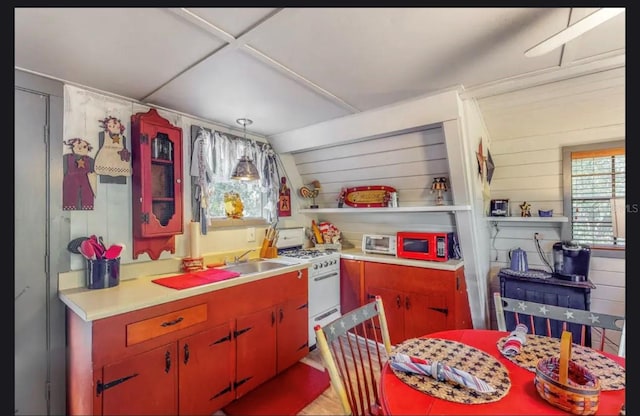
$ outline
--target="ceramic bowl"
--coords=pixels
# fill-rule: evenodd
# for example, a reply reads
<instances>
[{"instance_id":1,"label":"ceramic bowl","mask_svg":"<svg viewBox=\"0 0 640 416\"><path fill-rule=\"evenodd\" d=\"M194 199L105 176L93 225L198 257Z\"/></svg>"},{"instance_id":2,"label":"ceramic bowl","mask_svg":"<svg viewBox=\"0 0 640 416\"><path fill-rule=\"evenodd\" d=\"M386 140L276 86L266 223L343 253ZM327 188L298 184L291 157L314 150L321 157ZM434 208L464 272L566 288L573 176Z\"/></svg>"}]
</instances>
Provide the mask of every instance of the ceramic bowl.
<instances>
[{"instance_id":1,"label":"ceramic bowl","mask_svg":"<svg viewBox=\"0 0 640 416\"><path fill-rule=\"evenodd\" d=\"M553 210L538 210L538 213L540 217L552 217L553 215Z\"/></svg>"}]
</instances>

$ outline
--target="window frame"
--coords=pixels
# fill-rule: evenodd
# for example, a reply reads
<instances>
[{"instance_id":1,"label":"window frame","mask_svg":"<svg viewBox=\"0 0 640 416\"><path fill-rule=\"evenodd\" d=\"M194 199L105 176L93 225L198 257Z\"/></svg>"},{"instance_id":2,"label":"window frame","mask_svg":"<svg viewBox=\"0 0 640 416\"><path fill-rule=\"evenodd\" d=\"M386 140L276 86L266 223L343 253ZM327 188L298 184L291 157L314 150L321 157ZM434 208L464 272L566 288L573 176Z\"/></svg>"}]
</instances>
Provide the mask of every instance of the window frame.
<instances>
[{"instance_id":1,"label":"window frame","mask_svg":"<svg viewBox=\"0 0 640 416\"><path fill-rule=\"evenodd\" d=\"M238 229L259 226L267 226L269 223L265 217L245 217L241 219L237 219L220 217L215 217L210 219L210 224L207 225L207 230L222 229ZM190 168L194 144L197 138L198 132L201 127L212 134L216 129L195 124L192 124L190 130L190 148L186 171L190 175ZM197 201L196 192L196 182L193 176L190 176L191 181L191 192L192 218L200 218L200 213L195 213L200 209ZM217 129L227 135L239 137L232 133L227 132L223 129ZM262 204L266 203L262 194Z\"/></svg>"},{"instance_id":2,"label":"window frame","mask_svg":"<svg viewBox=\"0 0 640 416\"><path fill-rule=\"evenodd\" d=\"M569 221L563 225L561 232L561 236L562 240L572 240L573 220L572 197L572 161L571 152L592 151L614 148L624 148L626 153L625 140L610 141L571 146L564 146L561 148L562 154L563 194L563 210ZM625 259L626 248L627 247L611 248L591 247L591 255L597 257Z\"/></svg>"}]
</instances>

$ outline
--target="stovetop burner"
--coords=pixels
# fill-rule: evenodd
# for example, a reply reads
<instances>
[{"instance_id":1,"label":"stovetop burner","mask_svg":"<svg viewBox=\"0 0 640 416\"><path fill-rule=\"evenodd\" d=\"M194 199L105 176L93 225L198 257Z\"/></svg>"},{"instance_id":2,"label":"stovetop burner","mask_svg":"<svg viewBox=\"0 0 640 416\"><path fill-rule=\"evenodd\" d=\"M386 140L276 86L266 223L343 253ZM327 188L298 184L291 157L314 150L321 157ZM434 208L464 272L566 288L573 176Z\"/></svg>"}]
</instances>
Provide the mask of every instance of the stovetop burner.
<instances>
[{"instance_id":1,"label":"stovetop burner","mask_svg":"<svg viewBox=\"0 0 640 416\"><path fill-rule=\"evenodd\" d=\"M307 249L292 248L288 249L283 249L278 251L280 256L296 258L305 259L311 259L321 257L332 254L337 252L337 250L327 250L323 251L312 249Z\"/></svg>"}]
</instances>

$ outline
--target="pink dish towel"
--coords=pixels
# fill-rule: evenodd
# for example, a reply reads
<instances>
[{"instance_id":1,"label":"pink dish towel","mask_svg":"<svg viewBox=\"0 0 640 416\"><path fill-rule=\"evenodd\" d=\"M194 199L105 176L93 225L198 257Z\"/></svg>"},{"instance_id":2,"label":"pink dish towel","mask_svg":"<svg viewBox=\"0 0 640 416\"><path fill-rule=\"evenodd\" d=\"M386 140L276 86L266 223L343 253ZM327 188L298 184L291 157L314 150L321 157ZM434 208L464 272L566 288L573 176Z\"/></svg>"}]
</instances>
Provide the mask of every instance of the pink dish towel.
<instances>
[{"instance_id":1,"label":"pink dish towel","mask_svg":"<svg viewBox=\"0 0 640 416\"><path fill-rule=\"evenodd\" d=\"M483 380L469 373L435 360L426 360L401 353L397 353L391 356L390 364L393 369L406 372L431 376L433 378L440 381L450 381L460 385L482 393L492 393L496 391L492 386Z\"/></svg>"},{"instance_id":2,"label":"pink dish towel","mask_svg":"<svg viewBox=\"0 0 640 416\"><path fill-rule=\"evenodd\" d=\"M528 327L520 322L516 327L510 334L507 338L503 346L502 351L503 355L508 356L513 356L519 354L522 346L526 344L526 335L528 331Z\"/></svg>"}]
</instances>

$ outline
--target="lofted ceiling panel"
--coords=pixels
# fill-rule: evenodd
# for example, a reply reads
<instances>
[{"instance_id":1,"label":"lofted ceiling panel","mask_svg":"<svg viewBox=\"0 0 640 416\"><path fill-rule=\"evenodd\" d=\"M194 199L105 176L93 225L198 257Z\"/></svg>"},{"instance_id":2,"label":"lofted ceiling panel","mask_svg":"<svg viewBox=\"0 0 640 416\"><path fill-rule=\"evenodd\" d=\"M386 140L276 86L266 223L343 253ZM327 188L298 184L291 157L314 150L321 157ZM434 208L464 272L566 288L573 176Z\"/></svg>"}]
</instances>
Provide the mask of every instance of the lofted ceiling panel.
<instances>
[{"instance_id":1,"label":"lofted ceiling panel","mask_svg":"<svg viewBox=\"0 0 640 416\"><path fill-rule=\"evenodd\" d=\"M146 8L15 8L15 66L123 96L140 100L179 73L221 46L223 42L196 26L190 24L164 9Z\"/></svg>"},{"instance_id":2,"label":"lofted ceiling panel","mask_svg":"<svg viewBox=\"0 0 640 416\"><path fill-rule=\"evenodd\" d=\"M236 126L235 120L244 117L252 119L251 131L266 136L279 132L285 119L287 127L296 128L309 125L348 114L347 111L310 90L301 86L286 76L239 50L235 49L208 59L180 76L148 98L150 102L166 107L174 108L178 107L188 114L197 114L205 119L216 120L232 127Z\"/></svg>"},{"instance_id":3,"label":"lofted ceiling panel","mask_svg":"<svg viewBox=\"0 0 640 416\"><path fill-rule=\"evenodd\" d=\"M320 8L15 8L15 68L125 97L237 128L235 121L239 116L254 119L248 133L272 136L342 116L380 107L461 85L469 98L478 90L484 98L491 95L496 85L524 87L522 81L540 76L551 83L554 72L565 78L575 76L577 63L589 63L587 71L598 72L600 61L625 56L625 14L620 15L545 55L526 59L525 51L596 9L583 8Z\"/></svg>"}]
</instances>

